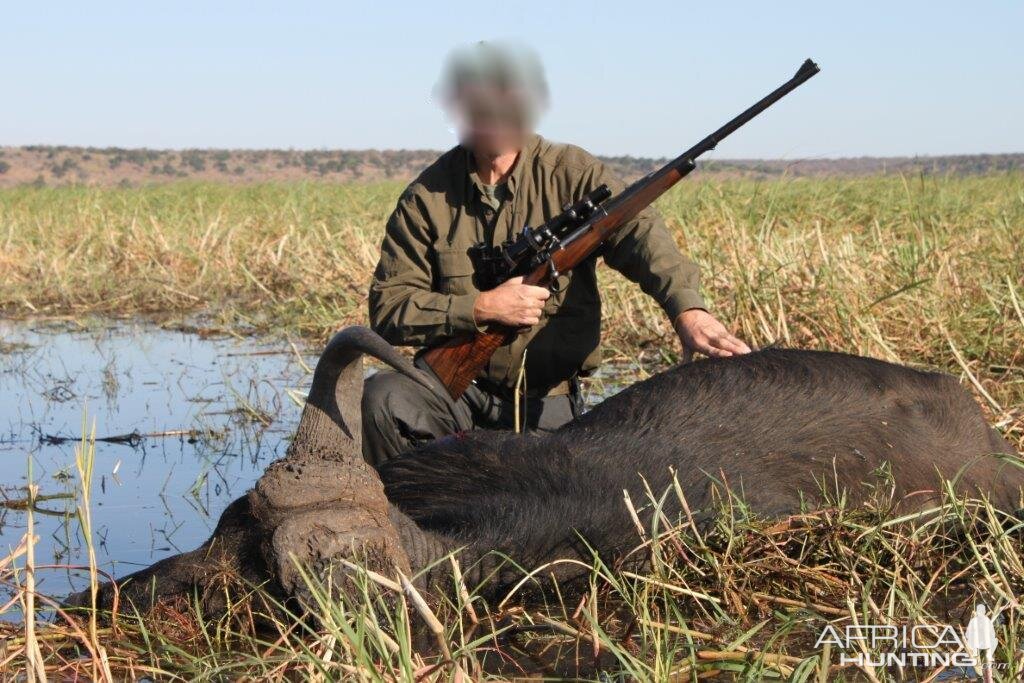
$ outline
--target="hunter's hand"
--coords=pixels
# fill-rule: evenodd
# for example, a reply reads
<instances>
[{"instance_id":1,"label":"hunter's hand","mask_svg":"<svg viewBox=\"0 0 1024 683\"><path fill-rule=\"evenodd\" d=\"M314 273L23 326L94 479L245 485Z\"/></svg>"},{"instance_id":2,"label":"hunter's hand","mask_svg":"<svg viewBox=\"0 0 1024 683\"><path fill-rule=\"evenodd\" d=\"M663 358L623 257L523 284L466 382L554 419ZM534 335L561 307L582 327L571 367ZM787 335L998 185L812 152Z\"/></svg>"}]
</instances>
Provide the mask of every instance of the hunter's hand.
<instances>
[{"instance_id":1,"label":"hunter's hand","mask_svg":"<svg viewBox=\"0 0 1024 683\"><path fill-rule=\"evenodd\" d=\"M489 323L497 323L512 327L528 327L538 324L545 302L551 294L546 288L523 284L523 276L508 280L495 288L481 293L477 297L474 307L474 317L478 325Z\"/></svg>"},{"instance_id":2,"label":"hunter's hand","mask_svg":"<svg viewBox=\"0 0 1024 683\"><path fill-rule=\"evenodd\" d=\"M750 349L745 343L728 332L724 325L703 309L690 309L682 313L674 322L675 329L683 345L683 362L690 362L695 351L714 357L726 357L748 353Z\"/></svg>"}]
</instances>

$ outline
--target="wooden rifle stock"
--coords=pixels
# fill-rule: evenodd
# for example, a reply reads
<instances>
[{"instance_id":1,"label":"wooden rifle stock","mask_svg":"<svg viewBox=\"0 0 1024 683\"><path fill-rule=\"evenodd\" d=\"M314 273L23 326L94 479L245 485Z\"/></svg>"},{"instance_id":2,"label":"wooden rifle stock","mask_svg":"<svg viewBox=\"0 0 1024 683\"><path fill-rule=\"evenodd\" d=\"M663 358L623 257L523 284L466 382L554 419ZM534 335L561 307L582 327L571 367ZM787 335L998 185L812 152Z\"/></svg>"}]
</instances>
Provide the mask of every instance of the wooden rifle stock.
<instances>
[{"instance_id":1,"label":"wooden rifle stock","mask_svg":"<svg viewBox=\"0 0 1024 683\"><path fill-rule=\"evenodd\" d=\"M597 250L607 238L694 169L696 158L715 148L720 141L817 73L820 68L808 58L791 79L694 146L658 170L637 181L607 203L580 228L561 241L545 263L524 276L523 284L550 287L554 275L569 272ZM518 331L493 324L483 332L473 335L457 337L423 352L421 357L448 390L453 399L458 399L484 368L496 350L513 339Z\"/></svg>"}]
</instances>

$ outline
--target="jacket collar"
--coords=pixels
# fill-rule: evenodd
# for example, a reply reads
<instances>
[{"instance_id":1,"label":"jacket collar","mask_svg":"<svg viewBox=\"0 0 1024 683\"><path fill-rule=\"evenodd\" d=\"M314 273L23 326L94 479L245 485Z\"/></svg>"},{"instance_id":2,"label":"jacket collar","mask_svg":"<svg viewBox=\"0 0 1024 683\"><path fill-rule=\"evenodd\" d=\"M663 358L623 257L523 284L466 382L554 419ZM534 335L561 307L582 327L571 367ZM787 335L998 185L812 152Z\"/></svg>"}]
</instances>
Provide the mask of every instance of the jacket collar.
<instances>
[{"instance_id":1,"label":"jacket collar","mask_svg":"<svg viewBox=\"0 0 1024 683\"><path fill-rule=\"evenodd\" d=\"M540 135L532 132L526 139L513 168L506 182L508 192L510 197L514 197L520 184L526 167L531 166L533 160L536 155L542 139ZM476 170L471 151L464 146L460 145L463 154L463 158L468 175L479 196L481 189L482 183Z\"/></svg>"}]
</instances>

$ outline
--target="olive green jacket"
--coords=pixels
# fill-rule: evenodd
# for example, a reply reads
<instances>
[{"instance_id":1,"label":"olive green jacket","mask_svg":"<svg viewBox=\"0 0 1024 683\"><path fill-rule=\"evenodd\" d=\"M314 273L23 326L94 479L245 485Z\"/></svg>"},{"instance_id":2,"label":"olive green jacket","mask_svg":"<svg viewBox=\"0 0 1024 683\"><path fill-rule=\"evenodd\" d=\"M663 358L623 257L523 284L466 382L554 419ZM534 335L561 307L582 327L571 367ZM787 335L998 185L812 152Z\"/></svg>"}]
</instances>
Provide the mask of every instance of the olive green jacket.
<instances>
[{"instance_id":1,"label":"olive green jacket","mask_svg":"<svg viewBox=\"0 0 1024 683\"><path fill-rule=\"evenodd\" d=\"M480 186L469 151L459 145L440 157L403 192L388 222L369 295L371 326L395 345L431 346L451 336L478 331L472 311L478 293L468 249L480 240L492 244L514 237L525 225L537 226L559 212L561 207L606 182L616 195L625 186L599 161L577 146L556 144L535 135L528 139L507 181L506 199L496 213L481 201ZM559 290L548 299L541 322L496 352L483 374L491 383L507 388L513 387L526 348L526 384L531 394L541 394L576 374L593 370L599 364L601 305L595 269L596 259L592 257L568 274L559 277ZM657 212L650 207L615 233L599 252L606 263L640 285L674 320L683 310L706 307L698 291L699 273L697 266L681 254Z\"/></svg>"}]
</instances>

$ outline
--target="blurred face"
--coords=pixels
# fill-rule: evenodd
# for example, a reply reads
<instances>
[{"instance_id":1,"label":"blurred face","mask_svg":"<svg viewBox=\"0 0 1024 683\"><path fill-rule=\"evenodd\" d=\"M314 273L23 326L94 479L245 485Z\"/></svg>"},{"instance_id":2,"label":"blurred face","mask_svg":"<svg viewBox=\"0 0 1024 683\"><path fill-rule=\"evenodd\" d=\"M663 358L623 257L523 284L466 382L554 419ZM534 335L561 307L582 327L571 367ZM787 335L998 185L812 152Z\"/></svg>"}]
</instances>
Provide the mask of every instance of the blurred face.
<instances>
[{"instance_id":1,"label":"blurred face","mask_svg":"<svg viewBox=\"0 0 1024 683\"><path fill-rule=\"evenodd\" d=\"M452 111L459 133L461 143L473 152L490 156L496 156L519 151L531 129L533 116L524 96L516 90L488 85L473 85L461 86L454 99Z\"/></svg>"}]
</instances>

